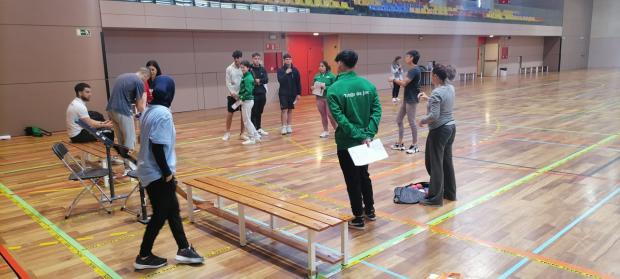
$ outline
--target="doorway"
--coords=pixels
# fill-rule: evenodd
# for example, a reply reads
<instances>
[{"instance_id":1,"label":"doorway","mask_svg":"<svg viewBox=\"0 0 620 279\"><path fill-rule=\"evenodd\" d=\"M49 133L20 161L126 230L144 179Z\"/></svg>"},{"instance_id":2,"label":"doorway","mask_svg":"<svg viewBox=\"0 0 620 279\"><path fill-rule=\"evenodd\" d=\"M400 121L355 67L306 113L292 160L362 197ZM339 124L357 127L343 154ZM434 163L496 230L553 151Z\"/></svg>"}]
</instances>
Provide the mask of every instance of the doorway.
<instances>
[{"instance_id":1,"label":"doorway","mask_svg":"<svg viewBox=\"0 0 620 279\"><path fill-rule=\"evenodd\" d=\"M293 57L293 65L299 70L300 74L302 91L302 95L310 95L311 93L310 87L315 76L318 72L318 65L323 59L323 39L321 36L303 35L287 35L287 45L288 53Z\"/></svg>"}]
</instances>

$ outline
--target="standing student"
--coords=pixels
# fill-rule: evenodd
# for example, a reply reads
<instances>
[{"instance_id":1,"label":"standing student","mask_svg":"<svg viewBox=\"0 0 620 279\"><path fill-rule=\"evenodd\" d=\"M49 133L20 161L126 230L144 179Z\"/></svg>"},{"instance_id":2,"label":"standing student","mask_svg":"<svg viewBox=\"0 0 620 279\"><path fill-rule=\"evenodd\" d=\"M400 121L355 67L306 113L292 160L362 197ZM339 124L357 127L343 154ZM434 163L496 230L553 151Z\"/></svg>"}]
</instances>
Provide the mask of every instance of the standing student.
<instances>
[{"instance_id":1,"label":"standing student","mask_svg":"<svg viewBox=\"0 0 620 279\"><path fill-rule=\"evenodd\" d=\"M90 101L92 94L90 85L83 83L79 83L75 85L74 89L76 97L69 105L66 111L66 121L67 133L72 143L94 142L98 140L95 137L75 122L80 119L86 123L92 128L100 130L109 129L113 127L111 120L103 121L98 121L91 118L85 104ZM106 136L112 140L114 140L114 134L111 132L103 132Z\"/></svg>"},{"instance_id":2,"label":"standing student","mask_svg":"<svg viewBox=\"0 0 620 279\"><path fill-rule=\"evenodd\" d=\"M349 227L356 229L364 229L364 214L371 222L376 219L373 196L372 183L368 171L368 165L362 166L355 166L347 148L363 144L369 144L377 133L381 117L381 105L376 91L376 87L367 80L358 76L353 70L359 57L353 50L344 50L337 55L335 60L338 64L339 75L336 80L329 88L327 94L328 103L332 114L338 125L335 134L335 139L337 146L337 153L339 162L346 184L354 219L349 222Z\"/></svg>"},{"instance_id":3,"label":"standing student","mask_svg":"<svg viewBox=\"0 0 620 279\"><path fill-rule=\"evenodd\" d=\"M242 102L242 117L247 133L248 139L242 143L245 145L254 144L257 142L260 142L260 137L253 124L251 120L251 116L252 110L254 103L254 97L253 93L255 86L255 79L250 71L250 62L246 60L241 62L240 67L243 73L243 77L240 83L239 97Z\"/></svg>"},{"instance_id":4,"label":"standing student","mask_svg":"<svg viewBox=\"0 0 620 279\"><path fill-rule=\"evenodd\" d=\"M226 85L229 92L229 96L227 96L227 111L228 111L226 119L226 130L225 134L222 139L227 142L230 138L230 131L232 123L233 116L235 111L239 111L241 109L241 105L233 109L233 105L239 100L238 92L239 93L241 79L243 75L240 68L240 63L242 56L242 52L239 50L235 50L232 54L233 61L226 69ZM244 128L243 119L241 119L239 139L246 139L243 134Z\"/></svg>"},{"instance_id":5,"label":"standing student","mask_svg":"<svg viewBox=\"0 0 620 279\"><path fill-rule=\"evenodd\" d=\"M189 243L184 232L176 191L177 183L175 176L176 168L176 155L175 151L176 133L172 116L169 108L174 98L175 86L173 79L168 76L159 76L155 81L154 86L153 99L148 109L144 114L141 121L141 134L142 142L138 158L138 165L137 174L143 186L144 184L154 213L147 225L140 248L140 252L133 265L137 269L158 268L167 264L167 260L153 254L152 249L155 239L167 220L178 248L175 260L179 263L193 264L205 261Z\"/></svg>"},{"instance_id":6,"label":"standing student","mask_svg":"<svg viewBox=\"0 0 620 279\"><path fill-rule=\"evenodd\" d=\"M148 87L146 91L147 93L147 98L146 100L147 104L150 104L152 100L152 91L154 81L156 77L161 75L162 73L161 69L157 61L153 60L150 60L146 63L146 67L149 71L150 75L147 81L147 83Z\"/></svg>"},{"instance_id":7,"label":"standing student","mask_svg":"<svg viewBox=\"0 0 620 279\"><path fill-rule=\"evenodd\" d=\"M423 100L428 100L427 113L419 122L419 126L429 125L429 132L426 143L425 156L425 163L427 171L430 176L430 182L428 197L419 203L428 206L443 206L443 198L452 201L456 201L456 184L452 158L452 147L455 137L456 129L455 120L453 114L453 109L455 101L455 91L453 86L448 82L454 79L456 73L455 69L450 66L445 66L437 63L432 70L432 81L435 88L429 98L425 93L420 93L419 97Z\"/></svg>"},{"instance_id":8,"label":"standing student","mask_svg":"<svg viewBox=\"0 0 620 279\"><path fill-rule=\"evenodd\" d=\"M399 129L398 136L398 140L391 148L394 150L406 150L406 153L410 154L419 153L417 129L415 118L417 104L419 103L418 96L420 92L421 82L421 70L417 65L420 58L419 52L415 50L411 50L405 54L405 61L410 68L404 80L398 80L391 77L390 79L397 85L405 87L404 94L404 100L397 115L396 120ZM406 114L410 126L412 138L412 143L408 149L406 149L403 141L404 133L404 124L403 122Z\"/></svg>"},{"instance_id":9,"label":"standing student","mask_svg":"<svg viewBox=\"0 0 620 279\"><path fill-rule=\"evenodd\" d=\"M291 54L286 54L283 56L284 64L277 72L278 81L280 86L278 94L280 103L282 128L281 133L282 135L291 134L292 130L291 124L292 120L292 113L296 103L298 101L301 94L301 85L300 74L297 68L293 66Z\"/></svg>"},{"instance_id":10,"label":"standing student","mask_svg":"<svg viewBox=\"0 0 620 279\"><path fill-rule=\"evenodd\" d=\"M266 95L267 89L266 87L269 81L268 79L268 75L265 68L260 64L261 60L261 55L258 53L252 53L252 64L250 67L250 71L253 76L255 80L255 85L253 93L254 97L254 105L252 108L252 112L251 119L253 124L258 131L259 135L264 136L269 134L261 127L263 109L266 103Z\"/></svg>"},{"instance_id":11,"label":"standing student","mask_svg":"<svg viewBox=\"0 0 620 279\"><path fill-rule=\"evenodd\" d=\"M331 124L333 129L335 130L337 126L335 121L332 116L327 104L326 94L329 87L336 79L335 75L331 72L331 68L326 61L321 61L319 65L319 72L315 75L314 79L314 83L312 87L313 92L316 89L314 84L320 83L321 88L318 88L323 95L316 95L316 100L317 108L321 116L323 131L319 137L322 138L327 138L329 134L328 127L328 119Z\"/></svg>"},{"instance_id":12,"label":"standing student","mask_svg":"<svg viewBox=\"0 0 620 279\"><path fill-rule=\"evenodd\" d=\"M143 112L145 108L143 100L145 91L144 84L150 75L146 68L140 68L139 72L122 74L116 78L106 109L114 127L115 134L119 144L124 146L131 150L135 149L136 133L132 108L132 104L135 104L139 113ZM126 166L133 165L126 161Z\"/></svg>"},{"instance_id":13,"label":"standing student","mask_svg":"<svg viewBox=\"0 0 620 279\"><path fill-rule=\"evenodd\" d=\"M391 70L392 76L394 80L402 80L402 77L403 71L399 61L401 58L401 56L396 56L393 61L391 65ZM399 101L398 97L400 89L400 85L399 85L393 81L392 82L392 101L393 103L397 103Z\"/></svg>"}]
</instances>

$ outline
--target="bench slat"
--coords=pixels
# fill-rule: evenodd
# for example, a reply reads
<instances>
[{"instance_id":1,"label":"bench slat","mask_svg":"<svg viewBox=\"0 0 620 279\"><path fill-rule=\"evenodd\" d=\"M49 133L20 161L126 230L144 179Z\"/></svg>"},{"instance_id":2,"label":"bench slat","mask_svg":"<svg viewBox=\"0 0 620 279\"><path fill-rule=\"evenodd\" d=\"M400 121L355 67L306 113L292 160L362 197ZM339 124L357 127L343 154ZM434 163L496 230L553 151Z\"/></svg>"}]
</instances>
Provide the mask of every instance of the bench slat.
<instances>
[{"instance_id":1,"label":"bench slat","mask_svg":"<svg viewBox=\"0 0 620 279\"><path fill-rule=\"evenodd\" d=\"M292 204L284 200L272 197L253 191L249 191L243 188L235 187L235 184L227 183L219 181L210 177L206 177L195 179L197 180L224 189L234 192L265 203L270 204L297 214L311 218L331 226L335 226L345 221L321 213L320 211L315 211Z\"/></svg>"},{"instance_id":2,"label":"bench slat","mask_svg":"<svg viewBox=\"0 0 620 279\"><path fill-rule=\"evenodd\" d=\"M195 180L190 180L183 183L194 187L220 196L227 199L246 205L269 214L272 214L278 217L316 231L322 231L330 227L329 225L313 219L293 213L275 206L259 201L253 199L224 189Z\"/></svg>"},{"instance_id":3,"label":"bench slat","mask_svg":"<svg viewBox=\"0 0 620 279\"><path fill-rule=\"evenodd\" d=\"M240 181L233 181L222 177L216 176L208 176L208 178L222 182L241 188L275 198L307 209L320 212L323 214L346 221L351 220L354 216L342 213L338 212L340 211L325 208L318 205L307 202L297 199L289 199L278 194L262 188L254 186L248 183Z\"/></svg>"}]
</instances>

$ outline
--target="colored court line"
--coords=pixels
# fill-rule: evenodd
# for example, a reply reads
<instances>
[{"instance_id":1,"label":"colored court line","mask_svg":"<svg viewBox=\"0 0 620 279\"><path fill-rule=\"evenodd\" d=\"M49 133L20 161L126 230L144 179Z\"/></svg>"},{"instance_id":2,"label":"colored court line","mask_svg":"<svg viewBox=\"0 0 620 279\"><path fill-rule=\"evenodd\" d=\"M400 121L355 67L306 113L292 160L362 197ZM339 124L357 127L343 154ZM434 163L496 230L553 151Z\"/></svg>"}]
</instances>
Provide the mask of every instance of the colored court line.
<instances>
[{"instance_id":1,"label":"colored court line","mask_svg":"<svg viewBox=\"0 0 620 279\"><path fill-rule=\"evenodd\" d=\"M506 192L511 189L524 184L548 172L597 148L616 139L620 134L618 133L607 137L600 141L551 164L539 169L533 173L514 181L499 189L483 196L462 206L456 208L446 213L425 223L430 226L435 226L465 211L485 202ZM428 227L419 227L411 230L365 251L352 258L347 266L335 266L326 274L320 274L321 277L328 278L342 271L360 263L363 259L374 256L380 252L428 229Z\"/></svg>"},{"instance_id":2,"label":"colored court line","mask_svg":"<svg viewBox=\"0 0 620 279\"><path fill-rule=\"evenodd\" d=\"M4 246L0 245L0 254L4 259L7 263L8 265L18 277L18 278L22 279L26 279L30 278L28 274L19 264Z\"/></svg>"},{"instance_id":3,"label":"colored court line","mask_svg":"<svg viewBox=\"0 0 620 279\"><path fill-rule=\"evenodd\" d=\"M23 210L25 214L34 220L38 224L45 229L60 242L64 244L68 249L96 272L99 276L106 278L123 278L75 240L38 212L25 201L15 194L6 186L0 183L0 192L6 197Z\"/></svg>"},{"instance_id":4,"label":"colored court line","mask_svg":"<svg viewBox=\"0 0 620 279\"><path fill-rule=\"evenodd\" d=\"M0 172L0 174L9 174L24 171L38 169L44 168L52 166L59 166L62 164L58 163L51 163L53 164L48 164L31 167L19 169L13 170L4 171Z\"/></svg>"},{"instance_id":5,"label":"colored court line","mask_svg":"<svg viewBox=\"0 0 620 279\"><path fill-rule=\"evenodd\" d=\"M453 238L478 244L495 250L507 254L525 259L529 259L559 269L572 272L585 277L612 278L609 276L590 269L543 256L526 251L524 251L511 247L491 242L478 239L435 226L431 228L432 232Z\"/></svg>"},{"instance_id":6,"label":"colored court line","mask_svg":"<svg viewBox=\"0 0 620 279\"><path fill-rule=\"evenodd\" d=\"M582 221L591 215L604 205L610 200L620 193L620 186L618 188L585 212L553 236L532 251L535 255L540 253L555 242ZM498 278L502 279L507 278L528 263L529 259L523 259L520 261L505 272ZM610 277L599 277L602 278L612 278Z\"/></svg>"},{"instance_id":7,"label":"colored court line","mask_svg":"<svg viewBox=\"0 0 620 279\"><path fill-rule=\"evenodd\" d=\"M537 170L530 174L512 182L494 191L480 197L464 205L454 209L442 215L431 220L426 224L433 225L437 225L452 217L487 201L502 194L507 191L524 184L552 170L589 152L599 147L616 139L620 134L620 133L609 136L598 142L574 153L562 159Z\"/></svg>"}]
</instances>

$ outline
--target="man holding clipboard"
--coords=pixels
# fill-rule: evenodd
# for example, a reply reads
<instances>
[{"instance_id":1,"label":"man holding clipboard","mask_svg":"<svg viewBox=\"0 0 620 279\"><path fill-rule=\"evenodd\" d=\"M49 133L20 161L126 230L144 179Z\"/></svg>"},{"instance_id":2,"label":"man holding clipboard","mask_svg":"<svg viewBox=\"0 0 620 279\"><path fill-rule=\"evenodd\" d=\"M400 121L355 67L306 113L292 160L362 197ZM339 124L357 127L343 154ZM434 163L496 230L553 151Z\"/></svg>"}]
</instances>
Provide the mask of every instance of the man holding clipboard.
<instances>
[{"instance_id":1,"label":"man holding clipboard","mask_svg":"<svg viewBox=\"0 0 620 279\"><path fill-rule=\"evenodd\" d=\"M329 88L327 92L327 97L330 110L338 125L335 134L338 158L345 180L353 214L355 218L349 222L349 228L364 229L364 214L371 222L376 219L374 207L372 184L368 171L368 165L356 166L347 149L362 144L369 145L377 132L381 117L381 107L375 86L365 79L358 76L353 70L359 57L353 50L344 50L337 55L335 60L338 64L339 75L336 80Z\"/></svg>"}]
</instances>

